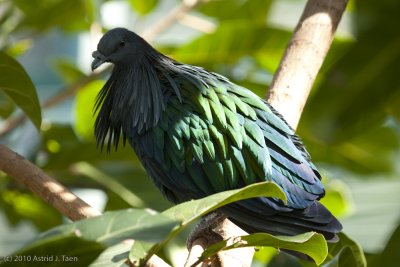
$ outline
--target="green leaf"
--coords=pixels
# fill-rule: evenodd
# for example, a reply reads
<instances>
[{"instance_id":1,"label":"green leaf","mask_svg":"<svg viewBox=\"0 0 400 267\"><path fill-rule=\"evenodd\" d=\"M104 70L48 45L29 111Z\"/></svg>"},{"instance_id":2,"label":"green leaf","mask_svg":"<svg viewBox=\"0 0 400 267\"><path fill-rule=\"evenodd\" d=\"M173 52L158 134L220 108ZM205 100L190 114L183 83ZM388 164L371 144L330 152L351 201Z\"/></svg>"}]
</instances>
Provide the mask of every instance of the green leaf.
<instances>
[{"instance_id":1,"label":"green leaf","mask_svg":"<svg viewBox=\"0 0 400 267\"><path fill-rule=\"evenodd\" d=\"M41 110L40 105L36 91L35 87L28 75L22 66L14 59L3 52L0 51L0 89L4 91L25 113L31 120L38 129L40 129L41 121Z\"/></svg>"},{"instance_id":2,"label":"green leaf","mask_svg":"<svg viewBox=\"0 0 400 267\"><path fill-rule=\"evenodd\" d=\"M62 242L66 238L79 238L83 240L93 242L107 246L113 246L127 239L134 239L135 243L140 241L151 242L158 242L170 233L173 228L179 225L179 222L155 211L132 209L127 210L122 210L114 212L108 212L100 216L57 227L43 233L34 241L15 254L18 255L27 251L35 251L40 250L43 245L53 241L52 247L59 247L58 242ZM62 250L65 255L69 255L77 249L82 249L81 247L73 246L65 246ZM47 245L42 249L45 253L49 247Z\"/></svg>"},{"instance_id":3,"label":"green leaf","mask_svg":"<svg viewBox=\"0 0 400 267\"><path fill-rule=\"evenodd\" d=\"M233 190L217 193L201 199L185 202L175 206L163 212L163 214L171 218L182 221L182 225L186 225L192 222L198 218L218 208L233 202L248 198L265 196L263 197L274 197L282 200L285 202L287 201L286 197L282 190L275 183L269 182L263 182L250 185L240 189Z\"/></svg>"},{"instance_id":4,"label":"green leaf","mask_svg":"<svg viewBox=\"0 0 400 267\"><path fill-rule=\"evenodd\" d=\"M105 246L97 242L84 240L76 236L69 236L60 235L38 241L34 246L29 246L22 249L14 255L10 256L13 260L10 262L3 262L0 258L0 266L24 266L28 267L37 266L56 267L76 265L77 266L87 266L98 257L105 248Z\"/></svg>"},{"instance_id":5,"label":"green leaf","mask_svg":"<svg viewBox=\"0 0 400 267\"><path fill-rule=\"evenodd\" d=\"M141 15L143 16L148 14L149 13L157 6L158 2L158 0L145 0L147 1L139 0L129 0L131 7Z\"/></svg>"},{"instance_id":6,"label":"green leaf","mask_svg":"<svg viewBox=\"0 0 400 267\"><path fill-rule=\"evenodd\" d=\"M350 238L342 232L338 234L340 240L336 243L330 243L328 247L329 247L328 257L326 258L325 263L322 267L366 267L367 265L365 257L362 249L360 245L355 241Z\"/></svg>"},{"instance_id":7,"label":"green leaf","mask_svg":"<svg viewBox=\"0 0 400 267\"><path fill-rule=\"evenodd\" d=\"M275 183L269 182L262 182L253 184L240 189L225 191L201 199L185 202L175 206L161 213L174 220L182 221L182 223L167 235L164 238L160 243L154 245L143 260L145 261L158 251L161 247L191 223L202 216L224 205L237 201L248 198L264 196L267 197L274 197L282 200L286 203L286 197L282 190ZM137 248L135 247L141 245L136 241L130 254L130 259L137 259L141 257L134 254L133 250Z\"/></svg>"},{"instance_id":8,"label":"green leaf","mask_svg":"<svg viewBox=\"0 0 400 267\"><path fill-rule=\"evenodd\" d=\"M317 265L322 264L328 253L328 247L323 235L313 232L306 233L294 236L275 236L265 233L257 233L235 238L234 242L231 244L226 240L222 241L207 248L202 254L199 260L199 262L210 258L218 253L218 252L236 248L245 247L265 246L278 248L279 249L285 249L302 253L307 255L313 259Z\"/></svg>"},{"instance_id":9,"label":"green leaf","mask_svg":"<svg viewBox=\"0 0 400 267\"><path fill-rule=\"evenodd\" d=\"M74 112L74 118L75 116L74 125L74 129L77 135L87 141L94 141L94 126L95 118L96 114L93 114L93 109L95 102L96 96L103 86L105 82L101 80L95 80L87 85L78 92L75 99Z\"/></svg>"}]
</instances>

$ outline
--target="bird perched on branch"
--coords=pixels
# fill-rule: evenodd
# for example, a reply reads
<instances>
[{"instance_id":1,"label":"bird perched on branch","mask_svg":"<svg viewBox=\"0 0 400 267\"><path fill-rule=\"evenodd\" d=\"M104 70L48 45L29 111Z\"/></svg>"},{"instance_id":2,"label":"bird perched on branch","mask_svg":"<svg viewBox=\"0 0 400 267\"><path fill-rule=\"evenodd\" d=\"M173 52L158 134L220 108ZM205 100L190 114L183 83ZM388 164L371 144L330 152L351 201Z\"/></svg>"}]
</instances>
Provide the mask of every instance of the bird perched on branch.
<instances>
[{"instance_id":1,"label":"bird perched on branch","mask_svg":"<svg viewBox=\"0 0 400 267\"><path fill-rule=\"evenodd\" d=\"M322 233L328 241L334 241L342 227L338 221L318 200L324 196L324 188L321 182L321 177L301 141L279 113L265 101L246 89L231 82L225 77L198 67L178 62L160 53L137 34L122 28L116 28L106 33L101 39L93 55L92 70L107 62L113 63L114 67L111 76L100 92L96 102L97 118L95 124L95 134L98 146L110 150L113 145L116 149L121 139L131 145L152 180L166 198L175 203L201 198L221 191L240 188L250 184L262 181L273 181L284 191L288 200L286 204L274 198L261 197L244 200L230 204L220 209L222 213L247 232L265 232L282 235L294 235L310 231Z\"/></svg>"}]
</instances>

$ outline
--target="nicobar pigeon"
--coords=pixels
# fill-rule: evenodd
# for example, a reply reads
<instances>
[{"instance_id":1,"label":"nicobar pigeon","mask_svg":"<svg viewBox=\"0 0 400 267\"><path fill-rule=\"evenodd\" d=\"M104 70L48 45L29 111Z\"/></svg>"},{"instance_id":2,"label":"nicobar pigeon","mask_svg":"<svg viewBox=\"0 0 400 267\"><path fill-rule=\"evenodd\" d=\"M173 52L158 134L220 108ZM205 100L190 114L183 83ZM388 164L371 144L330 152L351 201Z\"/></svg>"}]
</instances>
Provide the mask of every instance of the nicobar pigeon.
<instances>
[{"instance_id":1,"label":"nicobar pigeon","mask_svg":"<svg viewBox=\"0 0 400 267\"><path fill-rule=\"evenodd\" d=\"M98 146L117 149L120 139L130 144L154 183L166 198L174 203L202 198L221 191L240 188L260 181L271 181L279 185L289 199L286 204L277 199L264 197L254 198L233 203L218 209L246 232L265 232L277 235L294 235L310 231L322 233L328 241L335 241L342 227L339 222L318 200L324 196L324 188L321 182L321 177L301 141L279 113L265 101L247 89L230 82L227 78L199 67L178 62L160 53L134 32L121 28L116 28L107 32L101 39L93 55L92 70L107 62L113 63L114 67L110 77L98 95L95 106L98 113L95 123L95 135Z\"/></svg>"}]
</instances>

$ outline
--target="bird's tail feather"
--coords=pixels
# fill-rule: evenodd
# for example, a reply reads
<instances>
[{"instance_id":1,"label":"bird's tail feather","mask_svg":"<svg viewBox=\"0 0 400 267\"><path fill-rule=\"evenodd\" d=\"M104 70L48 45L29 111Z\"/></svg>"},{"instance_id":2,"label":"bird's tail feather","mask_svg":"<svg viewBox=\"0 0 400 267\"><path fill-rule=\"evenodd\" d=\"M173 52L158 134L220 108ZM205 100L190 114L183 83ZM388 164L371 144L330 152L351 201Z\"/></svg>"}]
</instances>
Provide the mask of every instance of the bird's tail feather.
<instances>
[{"instance_id":1,"label":"bird's tail feather","mask_svg":"<svg viewBox=\"0 0 400 267\"><path fill-rule=\"evenodd\" d=\"M340 223L323 205L316 201L309 207L301 210L281 211L277 211L262 203L257 201L257 199L249 199L230 204L221 208L221 212L228 216L232 221L248 233L261 232L265 232L277 235L286 235L290 236L312 231L323 234L325 238L328 242L334 242L338 241L337 233L341 232L342 226Z\"/></svg>"}]
</instances>

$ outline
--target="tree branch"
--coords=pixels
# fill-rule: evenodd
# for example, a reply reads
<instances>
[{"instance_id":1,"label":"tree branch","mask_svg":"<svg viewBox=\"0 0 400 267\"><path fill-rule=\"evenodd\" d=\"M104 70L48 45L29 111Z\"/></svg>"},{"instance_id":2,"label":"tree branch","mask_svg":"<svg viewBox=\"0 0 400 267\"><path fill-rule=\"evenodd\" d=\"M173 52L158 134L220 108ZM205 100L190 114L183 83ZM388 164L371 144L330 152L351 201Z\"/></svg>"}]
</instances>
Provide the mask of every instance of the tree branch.
<instances>
[{"instance_id":1,"label":"tree branch","mask_svg":"<svg viewBox=\"0 0 400 267\"><path fill-rule=\"evenodd\" d=\"M0 145L0 169L40 197L49 204L55 208L61 213L73 221L79 220L100 215L101 213L93 208L45 173L39 168L15 152L3 145Z\"/></svg>"},{"instance_id":2,"label":"tree branch","mask_svg":"<svg viewBox=\"0 0 400 267\"><path fill-rule=\"evenodd\" d=\"M267 96L267 101L282 114L291 126L296 129L302 112L313 84L332 42L335 32L346 7L348 0L309 0L306 5L302 15L275 74Z\"/></svg>"},{"instance_id":3,"label":"tree branch","mask_svg":"<svg viewBox=\"0 0 400 267\"><path fill-rule=\"evenodd\" d=\"M296 130L302 112L313 84L334 37L335 32L346 7L348 0L309 0L297 25L278 68L275 74L267 96L267 101L283 115L289 124ZM218 255L218 259L213 263L221 266L250 266L255 249L242 248L224 252ZM242 235L244 231L235 225L227 219L226 219L213 230L220 233L223 240ZM208 239L202 235L202 242L198 242L194 241L193 244L201 244L200 248L196 245L196 251L190 251L190 256L187 261L194 262L193 259L199 258L204 250L211 245L203 241ZM240 255L241 262L231 260Z\"/></svg>"}]
</instances>

